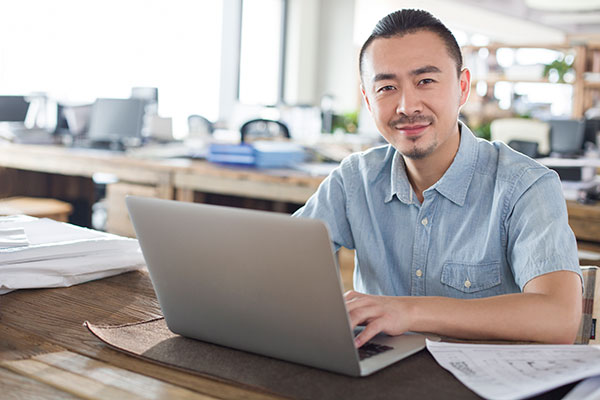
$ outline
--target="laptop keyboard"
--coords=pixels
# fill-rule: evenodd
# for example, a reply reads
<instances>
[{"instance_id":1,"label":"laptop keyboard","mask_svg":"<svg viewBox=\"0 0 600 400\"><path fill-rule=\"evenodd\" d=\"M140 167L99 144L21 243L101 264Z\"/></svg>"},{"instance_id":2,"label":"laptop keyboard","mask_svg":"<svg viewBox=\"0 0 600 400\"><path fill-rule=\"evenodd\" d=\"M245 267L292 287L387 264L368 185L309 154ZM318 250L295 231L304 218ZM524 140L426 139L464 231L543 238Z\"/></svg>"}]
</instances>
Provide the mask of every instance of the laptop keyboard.
<instances>
[{"instance_id":1,"label":"laptop keyboard","mask_svg":"<svg viewBox=\"0 0 600 400\"><path fill-rule=\"evenodd\" d=\"M368 342L362 346L358 349L359 359L363 360L382 353L389 350L393 350L393 347L388 346L375 343L371 342Z\"/></svg>"}]
</instances>

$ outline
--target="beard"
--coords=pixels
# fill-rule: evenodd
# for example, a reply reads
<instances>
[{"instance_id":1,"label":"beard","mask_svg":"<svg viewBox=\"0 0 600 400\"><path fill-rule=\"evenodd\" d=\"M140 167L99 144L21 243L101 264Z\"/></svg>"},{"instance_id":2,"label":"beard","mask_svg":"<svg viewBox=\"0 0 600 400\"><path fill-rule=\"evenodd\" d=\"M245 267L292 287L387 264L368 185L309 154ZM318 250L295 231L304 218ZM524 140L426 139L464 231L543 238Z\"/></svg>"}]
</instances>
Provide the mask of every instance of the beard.
<instances>
[{"instance_id":1,"label":"beard","mask_svg":"<svg viewBox=\"0 0 600 400\"><path fill-rule=\"evenodd\" d=\"M424 159L425 158L434 152L437 147L437 140L433 140L435 141L426 148L418 148L416 145L409 151L400 152L405 157L416 160Z\"/></svg>"}]
</instances>

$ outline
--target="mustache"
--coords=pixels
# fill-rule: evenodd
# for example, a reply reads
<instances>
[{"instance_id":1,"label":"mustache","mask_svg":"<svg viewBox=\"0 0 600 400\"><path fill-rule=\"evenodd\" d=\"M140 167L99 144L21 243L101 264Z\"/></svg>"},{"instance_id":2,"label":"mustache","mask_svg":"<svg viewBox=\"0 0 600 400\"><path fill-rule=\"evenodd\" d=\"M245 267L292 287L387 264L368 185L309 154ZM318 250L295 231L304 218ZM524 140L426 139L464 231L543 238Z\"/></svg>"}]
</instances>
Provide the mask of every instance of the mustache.
<instances>
[{"instance_id":1,"label":"mustache","mask_svg":"<svg viewBox=\"0 0 600 400\"><path fill-rule=\"evenodd\" d=\"M430 116L420 115L416 115L414 116L402 116L397 119L390 121L388 125L392 128L394 128L398 125L413 125L421 123L430 124L434 122L434 118Z\"/></svg>"}]
</instances>

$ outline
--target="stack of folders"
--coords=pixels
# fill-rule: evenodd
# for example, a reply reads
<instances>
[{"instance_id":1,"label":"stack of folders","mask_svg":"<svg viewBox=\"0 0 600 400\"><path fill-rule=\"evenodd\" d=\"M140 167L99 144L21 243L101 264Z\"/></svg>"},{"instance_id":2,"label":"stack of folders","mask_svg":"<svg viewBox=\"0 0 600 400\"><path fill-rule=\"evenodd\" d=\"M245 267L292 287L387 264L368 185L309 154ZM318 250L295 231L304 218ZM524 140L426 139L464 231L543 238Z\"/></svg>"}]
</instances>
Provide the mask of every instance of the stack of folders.
<instances>
[{"instance_id":1,"label":"stack of folders","mask_svg":"<svg viewBox=\"0 0 600 400\"><path fill-rule=\"evenodd\" d=\"M253 166L260 168L280 168L291 167L297 164L302 163L305 159L305 153L302 146L289 142L267 141L257 141L250 144L212 144L209 149L208 160L212 162L230 164Z\"/></svg>"},{"instance_id":2,"label":"stack of folders","mask_svg":"<svg viewBox=\"0 0 600 400\"><path fill-rule=\"evenodd\" d=\"M65 287L137 269L145 265L137 240L118 236L48 219L41 219L22 215L16 216L0 217L0 294L4 294L16 289Z\"/></svg>"}]
</instances>

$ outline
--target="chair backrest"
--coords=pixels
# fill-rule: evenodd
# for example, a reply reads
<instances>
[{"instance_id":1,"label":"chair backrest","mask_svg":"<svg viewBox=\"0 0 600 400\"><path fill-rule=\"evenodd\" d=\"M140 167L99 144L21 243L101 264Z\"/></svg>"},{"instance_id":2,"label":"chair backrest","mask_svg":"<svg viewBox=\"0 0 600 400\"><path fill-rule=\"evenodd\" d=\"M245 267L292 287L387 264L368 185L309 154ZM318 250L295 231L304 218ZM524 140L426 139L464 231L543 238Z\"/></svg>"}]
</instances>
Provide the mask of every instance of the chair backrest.
<instances>
[{"instance_id":1,"label":"chair backrest","mask_svg":"<svg viewBox=\"0 0 600 400\"><path fill-rule=\"evenodd\" d=\"M600 277L599 268L595 266L581 266L583 278L584 291L583 294L583 315L576 341L576 344L600 343L600 339L596 331L596 325L600 316Z\"/></svg>"},{"instance_id":2,"label":"chair backrest","mask_svg":"<svg viewBox=\"0 0 600 400\"><path fill-rule=\"evenodd\" d=\"M284 139L289 139L290 135L289 130L285 124L279 121L264 119L254 119L244 123L240 128L241 140L242 143L249 142L259 139L275 139L279 138Z\"/></svg>"},{"instance_id":3,"label":"chair backrest","mask_svg":"<svg viewBox=\"0 0 600 400\"><path fill-rule=\"evenodd\" d=\"M195 114L188 116L187 123L188 121L188 127L190 136L201 136L212 135L214 131L214 124L206 118L200 115Z\"/></svg>"},{"instance_id":4,"label":"chair backrest","mask_svg":"<svg viewBox=\"0 0 600 400\"><path fill-rule=\"evenodd\" d=\"M507 144L514 140L530 142L538 143L538 153L541 155L547 155L550 151L550 127L548 123L534 119L520 118L503 118L492 121L490 128L491 132L491 141L495 140L502 141Z\"/></svg>"},{"instance_id":5,"label":"chair backrest","mask_svg":"<svg viewBox=\"0 0 600 400\"><path fill-rule=\"evenodd\" d=\"M539 145L537 142L518 140L512 140L507 143L511 148L524 154L532 158L538 157L538 149Z\"/></svg>"}]
</instances>

